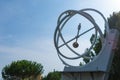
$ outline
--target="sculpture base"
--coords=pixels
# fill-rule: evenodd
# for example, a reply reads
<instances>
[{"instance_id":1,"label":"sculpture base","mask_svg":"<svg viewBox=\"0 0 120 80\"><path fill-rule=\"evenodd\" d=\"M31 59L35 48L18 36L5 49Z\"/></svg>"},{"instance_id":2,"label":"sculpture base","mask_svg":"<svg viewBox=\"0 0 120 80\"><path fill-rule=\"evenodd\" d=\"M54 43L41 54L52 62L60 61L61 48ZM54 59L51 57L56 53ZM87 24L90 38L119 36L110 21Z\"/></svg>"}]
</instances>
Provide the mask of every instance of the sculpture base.
<instances>
[{"instance_id":1,"label":"sculpture base","mask_svg":"<svg viewBox=\"0 0 120 80\"><path fill-rule=\"evenodd\" d=\"M62 76L61 80L107 80L105 78L107 78L107 76L105 77L105 73L103 72L62 72Z\"/></svg>"}]
</instances>

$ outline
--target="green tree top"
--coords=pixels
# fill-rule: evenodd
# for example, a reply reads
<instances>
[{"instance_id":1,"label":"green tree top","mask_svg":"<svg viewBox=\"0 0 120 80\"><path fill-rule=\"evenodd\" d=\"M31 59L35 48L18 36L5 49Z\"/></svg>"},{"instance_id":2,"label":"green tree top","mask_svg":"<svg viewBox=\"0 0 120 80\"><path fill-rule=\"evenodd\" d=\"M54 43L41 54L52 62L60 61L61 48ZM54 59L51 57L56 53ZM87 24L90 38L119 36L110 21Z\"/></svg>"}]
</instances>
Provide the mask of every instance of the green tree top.
<instances>
[{"instance_id":1,"label":"green tree top","mask_svg":"<svg viewBox=\"0 0 120 80\"><path fill-rule=\"evenodd\" d=\"M53 71L55 72L49 72L47 76L46 76L41 80L61 80L61 73L57 71Z\"/></svg>"},{"instance_id":2,"label":"green tree top","mask_svg":"<svg viewBox=\"0 0 120 80\"><path fill-rule=\"evenodd\" d=\"M5 66L2 70L2 76L4 79L8 79L8 78L12 79L13 77L16 78L25 79L23 78L28 78L32 77L30 76L35 77L40 74L40 76L43 72L43 66L41 64L34 62L26 60L17 60L19 61L14 61L10 64Z\"/></svg>"}]
</instances>

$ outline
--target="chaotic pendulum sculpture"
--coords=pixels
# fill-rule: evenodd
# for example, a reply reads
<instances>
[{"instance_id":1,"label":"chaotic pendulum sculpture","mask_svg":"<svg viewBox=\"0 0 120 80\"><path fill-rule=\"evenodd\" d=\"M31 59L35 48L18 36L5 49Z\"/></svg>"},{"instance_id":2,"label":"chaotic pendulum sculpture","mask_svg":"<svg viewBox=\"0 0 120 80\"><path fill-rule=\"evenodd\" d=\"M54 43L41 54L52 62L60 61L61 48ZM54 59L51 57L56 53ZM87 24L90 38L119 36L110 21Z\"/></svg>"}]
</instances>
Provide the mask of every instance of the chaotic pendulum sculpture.
<instances>
[{"instance_id":1,"label":"chaotic pendulum sculpture","mask_svg":"<svg viewBox=\"0 0 120 80\"><path fill-rule=\"evenodd\" d=\"M54 44L58 54L58 56L62 62L65 66L63 71L61 72L62 74L61 80L107 80L109 75L109 72L112 61L117 44L119 35L118 31L115 29L109 29L109 26L107 21L103 15L102 13L97 10L89 8L85 9L79 10L68 10L62 13L59 17L57 22L57 26L55 30L54 37ZM73 27L73 29L75 28L77 31L73 31L76 33L73 37L69 39L69 36L66 37L65 35L70 34L64 31L70 29L70 27L66 26L69 21L77 15L81 16L84 18L91 24L92 24L93 27L86 28L82 26L82 23L77 23L79 24L77 28L75 27ZM79 50L77 53L76 49L80 47L83 47L79 43L78 39L84 36L85 35L89 35L91 31L92 33L94 30L94 38L91 43L91 45L87 49L86 51L82 53ZM105 34L101 29L101 28L90 13L91 12L93 12L99 15L103 21L104 22ZM88 56L92 53L91 52L95 53L94 52L93 48L95 47L96 43L98 43L98 36L99 36L101 44L101 48L99 52L99 53L91 57L92 56ZM80 60L76 62L80 63L78 62L84 59L88 59L89 61L89 62L85 64L80 66L81 65L74 65L74 63L70 63L71 61ZM71 53L75 55L76 56L70 56ZM67 57L66 53L70 54ZM85 30L81 31L83 30L81 29L87 29ZM76 21L78 20L74 20L74 22ZM89 40L91 39L85 38ZM72 31L71 34L73 34ZM85 41L80 41L83 42Z\"/></svg>"}]
</instances>

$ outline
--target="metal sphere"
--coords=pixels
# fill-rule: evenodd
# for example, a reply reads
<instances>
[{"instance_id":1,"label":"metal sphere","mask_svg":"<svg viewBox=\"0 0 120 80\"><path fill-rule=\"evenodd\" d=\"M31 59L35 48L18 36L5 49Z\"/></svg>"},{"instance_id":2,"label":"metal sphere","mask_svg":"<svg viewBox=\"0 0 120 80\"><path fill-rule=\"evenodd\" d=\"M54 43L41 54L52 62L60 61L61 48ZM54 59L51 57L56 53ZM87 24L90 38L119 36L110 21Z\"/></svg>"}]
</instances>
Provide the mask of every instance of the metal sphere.
<instances>
[{"instance_id":1,"label":"metal sphere","mask_svg":"<svg viewBox=\"0 0 120 80\"><path fill-rule=\"evenodd\" d=\"M78 48L79 46L80 45L76 42L74 42L73 45L74 48Z\"/></svg>"}]
</instances>

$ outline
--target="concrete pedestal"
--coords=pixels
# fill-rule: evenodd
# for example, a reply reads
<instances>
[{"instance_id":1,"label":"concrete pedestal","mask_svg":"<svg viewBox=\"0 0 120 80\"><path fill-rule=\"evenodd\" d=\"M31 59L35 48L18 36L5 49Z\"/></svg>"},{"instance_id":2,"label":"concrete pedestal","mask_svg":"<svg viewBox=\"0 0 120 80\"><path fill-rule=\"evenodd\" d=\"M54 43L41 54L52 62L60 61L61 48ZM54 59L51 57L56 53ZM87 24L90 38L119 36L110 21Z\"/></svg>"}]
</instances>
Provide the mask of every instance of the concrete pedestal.
<instances>
[{"instance_id":1,"label":"concrete pedestal","mask_svg":"<svg viewBox=\"0 0 120 80\"><path fill-rule=\"evenodd\" d=\"M64 73L63 71L62 75L62 79L60 80L105 80L106 77L105 76L104 72L87 72L83 73L79 72L80 73L72 73L74 72L69 73L71 72L67 73L66 72Z\"/></svg>"}]
</instances>

